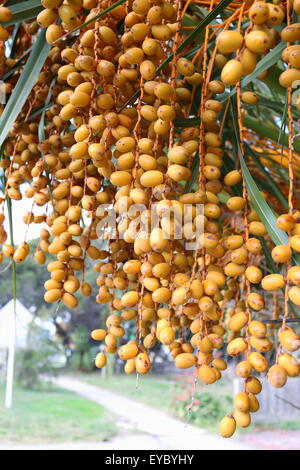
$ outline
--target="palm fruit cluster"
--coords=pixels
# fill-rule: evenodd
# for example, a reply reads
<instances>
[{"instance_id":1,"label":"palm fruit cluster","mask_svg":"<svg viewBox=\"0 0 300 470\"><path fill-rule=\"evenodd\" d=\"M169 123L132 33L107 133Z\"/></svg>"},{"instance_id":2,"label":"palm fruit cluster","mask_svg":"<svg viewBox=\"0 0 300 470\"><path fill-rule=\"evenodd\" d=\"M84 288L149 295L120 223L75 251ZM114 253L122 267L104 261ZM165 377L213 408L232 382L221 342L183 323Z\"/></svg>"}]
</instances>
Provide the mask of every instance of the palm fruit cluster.
<instances>
[{"instance_id":1,"label":"palm fruit cluster","mask_svg":"<svg viewBox=\"0 0 300 470\"><path fill-rule=\"evenodd\" d=\"M26 241L17 247L9 243L4 208L6 202L31 198L33 210L23 215L25 224L40 224L40 237L34 256L36 263L47 264L49 279L45 284L45 301L76 309L79 295L95 295L96 302L107 305L109 313L102 327L92 332L92 338L102 344L94 363L100 368L105 366L108 353L117 353L124 362L124 373L149 373L155 344L166 346L177 368L194 370L196 380L209 385L220 380L229 363L236 361L236 375L244 380L244 390L235 397L233 410L219 425L223 437L232 437L237 425L245 427L250 424L251 414L259 409L258 396L266 379L275 387L282 387L290 377L298 377L300 370L295 355L300 346L295 324L300 300L300 206L295 195L299 178L299 156L295 149L297 138L293 115L300 107L292 102L293 85L300 77L300 24L294 21L300 11L299 1L194 2L179 0L104 0L42 0L42 7L34 18L13 27L13 11L4 6L0 7L0 68L4 80L1 86L10 99L2 108L1 132L7 118L5 113L28 57L28 49L43 41L49 49L26 99L3 141L1 163L4 183L0 219L1 255L19 264L29 256L29 246ZM261 105L260 95L272 73L273 61L280 62L279 75L274 87L287 90L285 111L288 130L287 142L282 146L259 134L249 123ZM261 192L255 182L261 179L249 147L254 151L265 179L268 172L275 181ZM97 276L97 287L85 281L86 262L92 262ZM200 5L207 14L219 10L204 26L196 13ZM135 339L124 341L130 323L136 326ZM266 206L275 220L275 224L263 215ZM280 162L282 172L274 175L274 162ZM106 220L111 211L115 216L115 227ZM37 207L44 207L44 215L34 215ZM184 27L187 16L194 26ZM254 180L247 180L247 165ZM188 207L190 217L182 218ZM201 224L200 236L195 230Z\"/></svg>"}]
</instances>

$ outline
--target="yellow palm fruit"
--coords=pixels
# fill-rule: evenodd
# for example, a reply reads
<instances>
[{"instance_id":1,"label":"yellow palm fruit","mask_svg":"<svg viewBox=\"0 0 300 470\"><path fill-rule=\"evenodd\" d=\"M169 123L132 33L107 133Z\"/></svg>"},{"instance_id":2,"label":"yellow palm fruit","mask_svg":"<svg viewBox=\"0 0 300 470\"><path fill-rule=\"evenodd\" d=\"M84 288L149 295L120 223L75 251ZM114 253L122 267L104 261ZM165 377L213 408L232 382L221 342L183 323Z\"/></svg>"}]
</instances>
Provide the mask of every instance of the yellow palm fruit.
<instances>
[{"instance_id":1,"label":"yellow palm fruit","mask_svg":"<svg viewBox=\"0 0 300 470\"><path fill-rule=\"evenodd\" d=\"M272 385L277 388L279 388L286 384L287 378L287 374L285 370L282 366L278 365L274 365L269 369L268 374L268 379L271 384Z\"/></svg>"},{"instance_id":2,"label":"yellow palm fruit","mask_svg":"<svg viewBox=\"0 0 300 470\"><path fill-rule=\"evenodd\" d=\"M119 357L123 360L127 360L135 358L138 354L138 348L136 344L132 342L125 345L120 348L119 347L118 353Z\"/></svg>"},{"instance_id":3,"label":"yellow palm fruit","mask_svg":"<svg viewBox=\"0 0 300 470\"><path fill-rule=\"evenodd\" d=\"M235 409L242 412L246 412L249 410L250 406L250 402L248 393L244 392L241 392L237 394L234 401L235 407Z\"/></svg>"},{"instance_id":4,"label":"yellow palm fruit","mask_svg":"<svg viewBox=\"0 0 300 470\"><path fill-rule=\"evenodd\" d=\"M221 420L220 425L220 433L222 436L223 437L227 438L231 437L234 433L236 429L236 422L233 416L231 415L227 415Z\"/></svg>"},{"instance_id":5,"label":"yellow palm fruit","mask_svg":"<svg viewBox=\"0 0 300 470\"><path fill-rule=\"evenodd\" d=\"M202 364L197 370L197 374L200 379L205 383L207 384L211 384L215 382L217 379L216 373L213 368L205 364Z\"/></svg>"},{"instance_id":6,"label":"yellow palm fruit","mask_svg":"<svg viewBox=\"0 0 300 470\"><path fill-rule=\"evenodd\" d=\"M292 355L287 353L284 353L279 356L278 360L278 364L285 369L286 372L289 377L296 377L299 375L300 371L299 365L297 361Z\"/></svg>"},{"instance_id":7,"label":"yellow palm fruit","mask_svg":"<svg viewBox=\"0 0 300 470\"><path fill-rule=\"evenodd\" d=\"M136 368L136 371L140 374L144 374L148 373L151 367L151 363L149 358L147 354L145 353L139 353L136 358L135 364Z\"/></svg>"},{"instance_id":8,"label":"yellow palm fruit","mask_svg":"<svg viewBox=\"0 0 300 470\"><path fill-rule=\"evenodd\" d=\"M100 341L104 340L105 336L107 335L107 331L103 329L96 329L91 332L91 335L92 339L97 340L95 341Z\"/></svg>"},{"instance_id":9,"label":"yellow palm fruit","mask_svg":"<svg viewBox=\"0 0 300 470\"><path fill-rule=\"evenodd\" d=\"M98 368L102 368L106 365L107 361L105 353L101 352L102 353L98 353L95 359L95 366Z\"/></svg>"},{"instance_id":10,"label":"yellow palm fruit","mask_svg":"<svg viewBox=\"0 0 300 470\"><path fill-rule=\"evenodd\" d=\"M184 369L189 368L194 366L196 362L196 358L193 354L189 353L184 353L177 355L175 359L175 365L177 368Z\"/></svg>"}]
</instances>

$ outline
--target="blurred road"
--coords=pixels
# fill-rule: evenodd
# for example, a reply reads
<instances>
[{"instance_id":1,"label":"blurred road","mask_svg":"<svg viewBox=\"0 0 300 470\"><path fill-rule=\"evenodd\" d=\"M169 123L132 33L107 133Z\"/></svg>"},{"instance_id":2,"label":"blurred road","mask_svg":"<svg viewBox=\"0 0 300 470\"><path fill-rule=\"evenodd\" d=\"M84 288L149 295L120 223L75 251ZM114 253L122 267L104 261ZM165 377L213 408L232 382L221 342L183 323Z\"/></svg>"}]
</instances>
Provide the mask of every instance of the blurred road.
<instances>
[{"instance_id":1,"label":"blurred road","mask_svg":"<svg viewBox=\"0 0 300 470\"><path fill-rule=\"evenodd\" d=\"M43 444L21 445L0 444L0 451L3 450L143 450L147 449L152 450L165 450L167 447L162 446L159 440L154 437L147 434L126 434L122 432L120 435L106 442L105 441L97 442L73 442L59 443Z\"/></svg>"},{"instance_id":2,"label":"blurred road","mask_svg":"<svg viewBox=\"0 0 300 470\"><path fill-rule=\"evenodd\" d=\"M279 429L277 430L269 430L271 431L263 430L258 432L254 434L247 434L241 438L245 442L250 445L254 446L263 450L300 450L300 431L294 430L287 430Z\"/></svg>"},{"instance_id":3,"label":"blurred road","mask_svg":"<svg viewBox=\"0 0 300 470\"><path fill-rule=\"evenodd\" d=\"M100 404L108 410L112 411L120 421L116 423L122 429L124 429L123 435L117 437L108 442L98 443L96 448L109 449L125 449L129 450L146 449L177 450L250 450L256 448L234 439L225 439L212 434L203 429L186 424L158 410L111 392L70 377L60 377L54 379L54 383L63 388L76 393L92 401Z\"/></svg>"}]
</instances>

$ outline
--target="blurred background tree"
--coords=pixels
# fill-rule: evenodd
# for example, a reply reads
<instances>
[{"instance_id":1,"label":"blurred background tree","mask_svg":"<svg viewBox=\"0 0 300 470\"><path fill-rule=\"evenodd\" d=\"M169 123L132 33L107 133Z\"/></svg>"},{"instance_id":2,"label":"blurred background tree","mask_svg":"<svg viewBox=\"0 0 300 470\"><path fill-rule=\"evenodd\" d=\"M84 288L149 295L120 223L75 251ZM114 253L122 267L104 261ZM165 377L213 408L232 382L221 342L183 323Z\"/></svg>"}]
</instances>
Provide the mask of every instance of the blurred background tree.
<instances>
[{"instance_id":1,"label":"blurred background tree","mask_svg":"<svg viewBox=\"0 0 300 470\"><path fill-rule=\"evenodd\" d=\"M89 372L95 369L93 358L97 355L98 349L97 345L94 344L90 338L90 332L85 326L81 325L76 327L71 335L71 351L70 364L73 370L78 370L84 372Z\"/></svg>"},{"instance_id":2,"label":"blurred background tree","mask_svg":"<svg viewBox=\"0 0 300 470\"><path fill-rule=\"evenodd\" d=\"M79 294L80 300L79 305L76 309L68 310L63 305L58 308L45 302L43 297L44 291L44 283L49 278L49 274L45 268L45 265L40 266L33 260L33 254L30 254L27 264L17 264L17 296L19 301L33 313L35 317L45 320L51 321L56 328L56 334L61 338L66 349L68 349L72 341L71 336L76 328L81 326L85 326L88 333L93 329L101 327L107 312L107 307L96 303L92 297L84 297ZM6 304L12 297L12 284L10 272L11 269L10 262L5 260L1 266L0 279L1 287L0 308ZM86 267L85 280L95 287L97 274L93 271L91 263L87 262ZM37 241L32 240L29 242L31 253L33 253L37 245ZM48 255L49 262L52 256Z\"/></svg>"}]
</instances>

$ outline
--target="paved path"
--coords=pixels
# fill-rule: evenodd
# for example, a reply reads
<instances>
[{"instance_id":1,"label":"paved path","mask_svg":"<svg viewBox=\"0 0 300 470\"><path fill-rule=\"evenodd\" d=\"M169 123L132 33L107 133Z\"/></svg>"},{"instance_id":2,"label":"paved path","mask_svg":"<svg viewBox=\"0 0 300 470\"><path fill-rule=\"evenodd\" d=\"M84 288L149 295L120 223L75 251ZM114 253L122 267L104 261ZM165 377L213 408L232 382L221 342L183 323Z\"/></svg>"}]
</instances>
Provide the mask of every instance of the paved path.
<instances>
[{"instance_id":1,"label":"paved path","mask_svg":"<svg viewBox=\"0 0 300 470\"><path fill-rule=\"evenodd\" d=\"M12 444L0 444L0 451L3 450L145 450L145 448L149 450L161 450L165 449L160 442L158 438L147 434L134 434L130 435L121 433L122 434L108 441L94 442L74 442L42 444L10 445Z\"/></svg>"},{"instance_id":2,"label":"paved path","mask_svg":"<svg viewBox=\"0 0 300 470\"><path fill-rule=\"evenodd\" d=\"M190 450L194 449L205 450L241 450L254 449L256 448L233 439L226 439L210 434L206 430L186 424L158 410L114 393L69 377L60 377L53 380L57 385L63 388L76 393L92 401L100 404L112 412L122 420L120 424L132 431L136 431L144 433L143 437L137 433L128 436L128 432L120 439L116 438L109 443L104 443L102 448L107 448L106 445L112 444L115 449L125 449L132 450L141 449Z\"/></svg>"},{"instance_id":3,"label":"paved path","mask_svg":"<svg viewBox=\"0 0 300 470\"><path fill-rule=\"evenodd\" d=\"M300 431L284 430L274 430L270 431L260 431L255 434L247 434L241 439L248 444L257 447L261 449L270 450L300 450Z\"/></svg>"}]
</instances>

